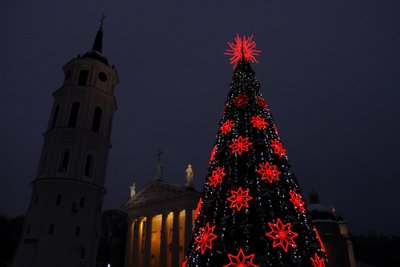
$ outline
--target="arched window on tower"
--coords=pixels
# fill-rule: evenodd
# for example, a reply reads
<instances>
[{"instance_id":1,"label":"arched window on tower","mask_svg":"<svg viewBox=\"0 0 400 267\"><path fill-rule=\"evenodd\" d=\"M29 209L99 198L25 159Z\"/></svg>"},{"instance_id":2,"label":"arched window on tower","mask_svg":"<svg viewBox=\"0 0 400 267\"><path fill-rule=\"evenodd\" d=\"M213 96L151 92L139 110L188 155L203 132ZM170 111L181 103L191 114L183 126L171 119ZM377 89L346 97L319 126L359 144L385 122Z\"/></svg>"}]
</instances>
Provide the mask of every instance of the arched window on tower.
<instances>
[{"instance_id":1,"label":"arched window on tower","mask_svg":"<svg viewBox=\"0 0 400 267\"><path fill-rule=\"evenodd\" d=\"M94 113L92 125L92 130L96 132L98 132L100 128L102 116L102 109L100 107L96 107Z\"/></svg>"},{"instance_id":2,"label":"arched window on tower","mask_svg":"<svg viewBox=\"0 0 400 267\"><path fill-rule=\"evenodd\" d=\"M59 163L58 171L61 172L67 172L69 163L70 156L70 152L67 148L66 150L64 150L61 156L61 159Z\"/></svg>"},{"instance_id":3,"label":"arched window on tower","mask_svg":"<svg viewBox=\"0 0 400 267\"><path fill-rule=\"evenodd\" d=\"M72 104L71 108L69 120L68 125L68 127L76 127L79 112L80 104L78 101L76 101Z\"/></svg>"},{"instance_id":4,"label":"arched window on tower","mask_svg":"<svg viewBox=\"0 0 400 267\"><path fill-rule=\"evenodd\" d=\"M95 156L93 156L89 154L90 155L87 155L86 159L84 172L84 176L89 177L91 177L93 173L94 157Z\"/></svg>"},{"instance_id":5,"label":"arched window on tower","mask_svg":"<svg viewBox=\"0 0 400 267\"><path fill-rule=\"evenodd\" d=\"M54 128L56 124L57 118L58 117L59 109L60 108L59 105L57 105L54 111L51 125L51 128Z\"/></svg>"}]
</instances>

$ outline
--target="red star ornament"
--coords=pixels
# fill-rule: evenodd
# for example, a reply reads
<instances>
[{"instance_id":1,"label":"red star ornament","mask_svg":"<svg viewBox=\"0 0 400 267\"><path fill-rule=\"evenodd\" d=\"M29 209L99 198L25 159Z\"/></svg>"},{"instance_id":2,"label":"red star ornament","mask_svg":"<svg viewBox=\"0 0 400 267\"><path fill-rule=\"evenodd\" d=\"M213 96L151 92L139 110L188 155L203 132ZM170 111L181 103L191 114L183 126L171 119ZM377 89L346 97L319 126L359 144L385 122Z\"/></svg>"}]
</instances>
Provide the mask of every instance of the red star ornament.
<instances>
[{"instance_id":1,"label":"red star ornament","mask_svg":"<svg viewBox=\"0 0 400 267\"><path fill-rule=\"evenodd\" d=\"M259 129L260 130L265 129L268 124L265 120L265 119L258 115L257 116L253 116L251 120L251 122L253 126L254 127Z\"/></svg>"},{"instance_id":2,"label":"red star ornament","mask_svg":"<svg viewBox=\"0 0 400 267\"><path fill-rule=\"evenodd\" d=\"M187 260L189 259L185 258L184 262L182 263L181 267L186 267L187 265Z\"/></svg>"},{"instance_id":3,"label":"red star ornament","mask_svg":"<svg viewBox=\"0 0 400 267\"><path fill-rule=\"evenodd\" d=\"M257 104L263 108L269 109L268 108L268 106L265 100L261 97L257 97Z\"/></svg>"},{"instance_id":4,"label":"red star ornament","mask_svg":"<svg viewBox=\"0 0 400 267\"><path fill-rule=\"evenodd\" d=\"M244 151L248 152L249 151L249 147L252 143L248 141L248 137L242 138L244 137L238 136L240 137L236 139L232 139L232 144L228 146L232 149L232 153L236 153L237 152L240 156Z\"/></svg>"},{"instance_id":5,"label":"red star ornament","mask_svg":"<svg viewBox=\"0 0 400 267\"><path fill-rule=\"evenodd\" d=\"M213 170L211 175L209 179L210 179L210 186L217 187L218 184L222 183L222 179L226 174L224 172L224 167L219 167L215 170Z\"/></svg>"},{"instance_id":6,"label":"red star ornament","mask_svg":"<svg viewBox=\"0 0 400 267\"><path fill-rule=\"evenodd\" d=\"M259 265L257 265L253 264L253 261L255 254L251 254L248 256L245 255L243 251L240 247L239 252L235 257L233 254L228 253L228 256L230 263L223 266L224 267L259 267Z\"/></svg>"},{"instance_id":7,"label":"red star ornament","mask_svg":"<svg viewBox=\"0 0 400 267\"><path fill-rule=\"evenodd\" d=\"M314 267L326 267L325 262L325 260L324 259L319 257L316 252L314 255L314 258L311 258L312 263Z\"/></svg>"},{"instance_id":8,"label":"red star ornament","mask_svg":"<svg viewBox=\"0 0 400 267\"><path fill-rule=\"evenodd\" d=\"M274 248L280 246L284 249L285 252L289 251L288 250L288 246L290 245L294 247L296 247L297 246L294 241L293 239L299 235L295 232L291 231L291 223L283 224L280 219L279 217L276 224L272 223L269 222L268 224L271 229L271 232L266 233L266 237L267 236L273 239L273 246Z\"/></svg>"},{"instance_id":9,"label":"red star ornament","mask_svg":"<svg viewBox=\"0 0 400 267\"><path fill-rule=\"evenodd\" d=\"M256 171L262 175L261 178L263 180L268 180L270 184L271 183L275 180L278 181L279 179L279 174L281 174L282 173L278 170L276 165L272 165L267 162L263 164L259 164L260 169Z\"/></svg>"},{"instance_id":10,"label":"red star ornament","mask_svg":"<svg viewBox=\"0 0 400 267\"><path fill-rule=\"evenodd\" d=\"M326 250L321 238L320 237L319 233L316 227L314 225L313 229L321 246L321 250L324 252L326 252Z\"/></svg>"},{"instance_id":11,"label":"red star ornament","mask_svg":"<svg viewBox=\"0 0 400 267\"><path fill-rule=\"evenodd\" d=\"M274 154L280 155L279 156L280 158L285 157L286 157L286 150L283 146L281 142L277 140L271 140L271 141L270 145L272 149L273 147Z\"/></svg>"},{"instance_id":12,"label":"red star ornament","mask_svg":"<svg viewBox=\"0 0 400 267\"><path fill-rule=\"evenodd\" d=\"M194 219L196 220L200 213L200 212L202 205L202 198L200 198L197 205L195 212L195 213Z\"/></svg>"},{"instance_id":13,"label":"red star ornament","mask_svg":"<svg viewBox=\"0 0 400 267\"><path fill-rule=\"evenodd\" d=\"M249 98L246 94L242 93L243 94L240 94L235 98L234 103L236 106L241 107L247 104L249 100Z\"/></svg>"},{"instance_id":14,"label":"red star ornament","mask_svg":"<svg viewBox=\"0 0 400 267\"><path fill-rule=\"evenodd\" d=\"M220 130L222 134L226 134L230 132L233 126L233 120L228 120L224 122L220 128Z\"/></svg>"},{"instance_id":15,"label":"red star ornament","mask_svg":"<svg viewBox=\"0 0 400 267\"><path fill-rule=\"evenodd\" d=\"M249 196L249 189L243 190L242 187L239 187L238 190L231 190L231 197L227 198L227 200L231 202L230 207L231 208L235 208L239 211L240 211L242 207L249 207L248 202L249 201L253 199L253 197Z\"/></svg>"},{"instance_id":16,"label":"red star ornament","mask_svg":"<svg viewBox=\"0 0 400 267\"><path fill-rule=\"evenodd\" d=\"M208 222L205 227L201 228L200 229L199 235L195 237L196 246L196 250L198 250L200 249L202 254L204 254L204 253L207 248L212 249L212 242L216 237L217 239L217 235L214 234L215 225L211 227L210 226Z\"/></svg>"},{"instance_id":17,"label":"red star ornament","mask_svg":"<svg viewBox=\"0 0 400 267\"><path fill-rule=\"evenodd\" d=\"M297 209L301 212L305 212L304 202L301 195L296 193L296 192L292 190L292 191L289 192L290 196L291 196L290 201L291 202L294 204L294 207L297 211Z\"/></svg>"}]
</instances>

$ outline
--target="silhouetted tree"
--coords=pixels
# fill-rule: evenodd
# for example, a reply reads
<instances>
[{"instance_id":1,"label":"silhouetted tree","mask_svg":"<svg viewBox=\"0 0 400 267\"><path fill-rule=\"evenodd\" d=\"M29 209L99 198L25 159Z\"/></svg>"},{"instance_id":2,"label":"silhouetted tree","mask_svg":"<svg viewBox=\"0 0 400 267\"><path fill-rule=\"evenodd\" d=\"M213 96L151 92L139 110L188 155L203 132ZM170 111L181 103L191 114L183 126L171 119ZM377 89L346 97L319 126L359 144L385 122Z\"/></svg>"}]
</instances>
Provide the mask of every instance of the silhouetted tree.
<instances>
[{"instance_id":1,"label":"silhouetted tree","mask_svg":"<svg viewBox=\"0 0 400 267\"><path fill-rule=\"evenodd\" d=\"M113 209L103 212L102 217L102 221L100 237L97 260L97 266L101 267L106 266L110 263L112 267L124 267L124 262L126 243L126 239L128 223L127 214L120 210Z\"/></svg>"},{"instance_id":2,"label":"silhouetted tree","mask_svg":"<svg viewBox=\"0 0 400 267\"><path fill-rule=\"evenodd\" d=\"M5 267L10 266L17 246L22 229L24 218L23 216L20 216L13 218L4 215L0 215L0 267Z\"/></svg>"}]
</instances>

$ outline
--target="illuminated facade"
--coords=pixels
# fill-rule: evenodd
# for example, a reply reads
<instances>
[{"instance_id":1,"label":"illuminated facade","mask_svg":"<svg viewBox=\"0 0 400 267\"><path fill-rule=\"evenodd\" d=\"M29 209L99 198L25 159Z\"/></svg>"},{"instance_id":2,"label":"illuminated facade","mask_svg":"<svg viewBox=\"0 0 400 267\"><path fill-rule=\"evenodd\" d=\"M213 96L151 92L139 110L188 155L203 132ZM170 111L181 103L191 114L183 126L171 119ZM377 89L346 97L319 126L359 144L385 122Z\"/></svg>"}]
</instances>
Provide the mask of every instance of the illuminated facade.
<instances>
[{"instance_id":1,"label":"illuminated facade","mask_svg":"<svg viewBox=\"0 0 400 267\"><path fill-rule=\"evenodd\" d=\"M158 180L148 184L121 207L128 212L129 224L125 262L125 267L174 267L179 266L183 262L185 249L191 237L196 207L201 194L190 187L173 185Z\"/></svg>"},{"instance_id":2,"label":"illuminated facade","mask_svg":"<svg viewBox=\"0 0 400 267\"><path fill-rule=\"evenodd\" d=\"M129 215L129 225L125 263L125 267L177 267L182 263L186 246L191 237L195 211L201 193L193 190L193 188L168 184L158 180L147 185L122 206ZM320 203L316 193L311 193L308 210L314 224L317 228L329 261L327 267L356 267L352 244L349 238L347 223L339 216L334 215L332 211Z\"/></svg>"},{"instance_id":3,"label":"illuminated facade","mask_svg":"<svg viewBox=\"0 0 400 267\"><path fill-rule=\"evenodd\" d=\"M101 211L103 198L106 192L104 185L108 154L111 147L110 138L113 115L117 108L114 96L114 91L118 83L118 76L116 70L108 64L107 60L102 54L102 26L97 33L93 48L82 56L72 59L63 68L65 77L61 87L53 93L54 102L47 130L43 135L44 141L36 179L32 183L32 195L30 204L27 212L21 237L13 262L13 267L44 267L48 266L67 267L93 267L96 263L97 249L101 219Z\"/></svg>"}]
</instances>

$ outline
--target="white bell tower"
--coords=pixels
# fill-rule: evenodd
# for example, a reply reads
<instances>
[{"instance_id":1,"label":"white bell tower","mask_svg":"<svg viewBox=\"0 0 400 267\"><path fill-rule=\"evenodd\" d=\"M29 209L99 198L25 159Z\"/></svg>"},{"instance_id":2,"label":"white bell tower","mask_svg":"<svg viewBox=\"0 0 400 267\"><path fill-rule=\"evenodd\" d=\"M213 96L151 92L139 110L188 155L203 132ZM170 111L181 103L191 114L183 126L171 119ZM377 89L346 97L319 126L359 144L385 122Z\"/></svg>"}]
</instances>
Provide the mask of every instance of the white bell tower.
<instances>
[{"instance_id":1,"label":"white bell tower","mask_svg":"<svg viewBox=\"0 0 400 267\"><path fill-rule=\"evenodd\" d=\"M83 55L73 59L63 67L65 77L62 86L53 93L54 102L47 130L43 135L44 141L36 179L32 183L33 188L30 205L26 215L23 232L14 259L13 267L44 267L48 266L61 267L95 267L101 219L102 200L106 192L104 184L109 151L111 147L110 137L113 115L117 108L114 91L118 83L118 75L114 67L110 67L106 58L102 54L102 28L103 20L96 35L92 49Z\"/></svg>"}]
</instances>

